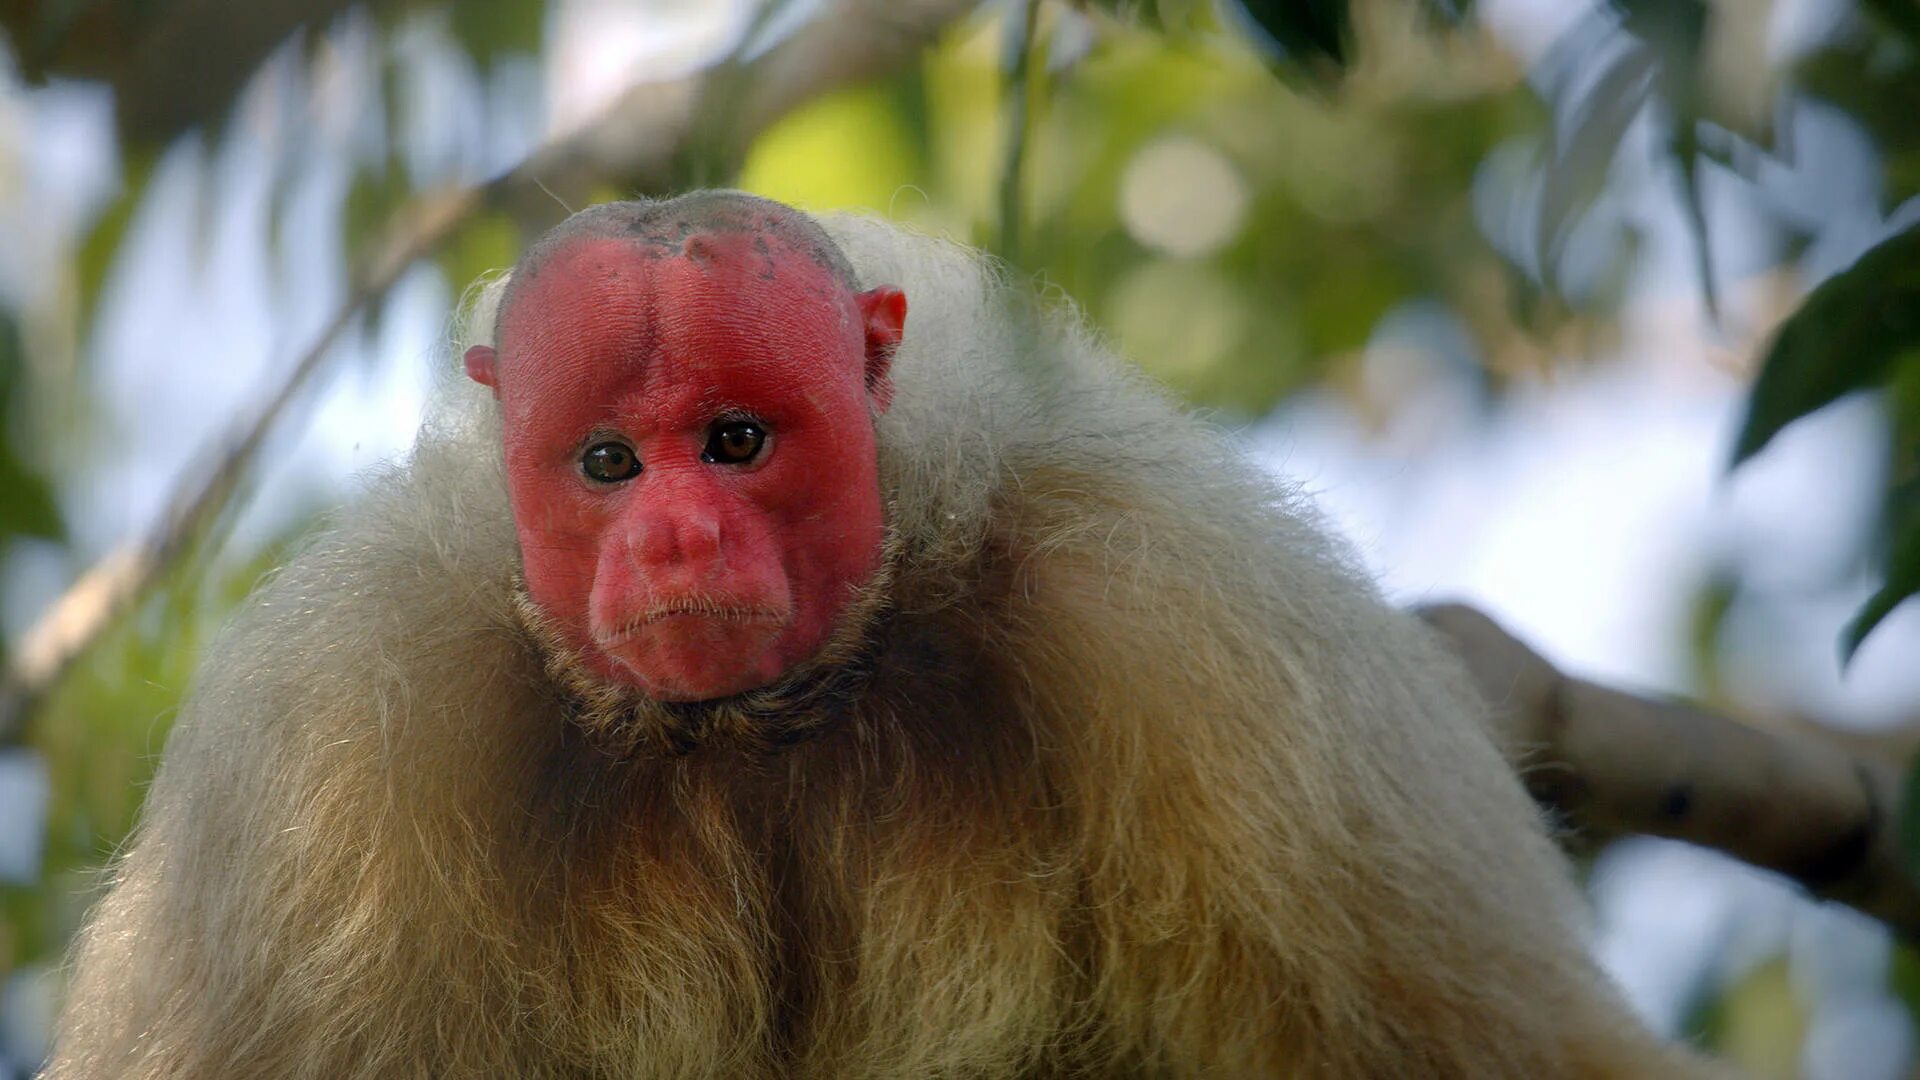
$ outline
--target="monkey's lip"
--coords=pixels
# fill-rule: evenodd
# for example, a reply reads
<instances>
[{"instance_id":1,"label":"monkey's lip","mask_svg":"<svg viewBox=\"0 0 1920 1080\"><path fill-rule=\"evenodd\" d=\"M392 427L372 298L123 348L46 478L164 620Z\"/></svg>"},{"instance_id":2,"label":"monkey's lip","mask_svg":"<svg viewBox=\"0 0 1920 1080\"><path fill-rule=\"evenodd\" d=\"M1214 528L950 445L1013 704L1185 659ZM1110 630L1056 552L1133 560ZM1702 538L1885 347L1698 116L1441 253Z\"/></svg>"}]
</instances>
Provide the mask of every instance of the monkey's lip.
<instances>
[{"instance_id":1,"label":"monkey's lip","mask_svg":"<svg viewBox=\"0 0 1920 1080\"><path fill-rule=\"evenodd\" d=\"M664 599L648 604L615 628L594 634L596 644L604 648L621 645L651 626L687 619L710 623L770 624L774 626L784 625L790 619L787 612L767 605L722 597L690 595Z\"/></svg>"}]
</instances>

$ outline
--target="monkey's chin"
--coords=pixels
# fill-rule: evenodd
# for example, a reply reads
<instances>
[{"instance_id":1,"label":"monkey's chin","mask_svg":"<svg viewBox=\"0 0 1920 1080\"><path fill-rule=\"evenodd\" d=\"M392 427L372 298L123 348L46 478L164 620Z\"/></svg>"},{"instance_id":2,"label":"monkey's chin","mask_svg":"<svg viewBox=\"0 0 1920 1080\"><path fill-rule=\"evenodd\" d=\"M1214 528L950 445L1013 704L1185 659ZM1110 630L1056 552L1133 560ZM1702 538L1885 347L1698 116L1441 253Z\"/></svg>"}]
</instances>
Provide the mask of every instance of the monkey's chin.
<instances>
[{"instance_id":1,"label":"monkey's chin","mask_svg":"<svg viewBox=\"0 0 1920 1080\"><path fill-rule=\"evenodd\" d=\"M895 548L890 541L878 571L848 600L825 644L809 659L776 672L770 680L727 695L668 697L639 683L635 677L614 677L603 669L611 658L583 656L521 586L513 597L515 619L558 696L568 703L568 716L596 748L617 759L682 756L716 741L751 752L772 753L805 741L834 726L862 696L874 670L882 628L892 609Z\"/></svg>"},{"instance_id":2,"label":"monkey's chin","mask_svg":"<svg viewBox=\"0 0 1920 1080\"><path fill-rule=\"evenodd\" d=\"M643 632L596 644L596 651L608 660L608 676L631 683L648 696L663 702L688 703L722 699L769 686L784 674L775 649L781 627L773 622L746 624L703 619L693 615L676 615L649 625Z\"/></svg>"}]
</instances>

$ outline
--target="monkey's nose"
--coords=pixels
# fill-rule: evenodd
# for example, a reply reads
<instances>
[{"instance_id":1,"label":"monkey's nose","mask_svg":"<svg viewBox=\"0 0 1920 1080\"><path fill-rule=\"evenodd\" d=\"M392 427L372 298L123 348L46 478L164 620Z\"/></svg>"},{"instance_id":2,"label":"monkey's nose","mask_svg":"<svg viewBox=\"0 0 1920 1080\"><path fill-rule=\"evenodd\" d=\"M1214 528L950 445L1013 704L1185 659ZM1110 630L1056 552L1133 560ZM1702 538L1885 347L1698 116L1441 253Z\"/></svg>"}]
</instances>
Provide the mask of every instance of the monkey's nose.
<instances>
[{"instance_id":1,"label":"monkey's nose","mask_svg":"<svg viewBox=\"0 0 1920 1080\"><path fill-rule=\"evenodd\" d=\"M636 524L630 536L629 545L635 561L643 566L677 565L717 561L721 551L721 535L718 517L696 514L652 516Z\"/></svg>"}]
</instances>

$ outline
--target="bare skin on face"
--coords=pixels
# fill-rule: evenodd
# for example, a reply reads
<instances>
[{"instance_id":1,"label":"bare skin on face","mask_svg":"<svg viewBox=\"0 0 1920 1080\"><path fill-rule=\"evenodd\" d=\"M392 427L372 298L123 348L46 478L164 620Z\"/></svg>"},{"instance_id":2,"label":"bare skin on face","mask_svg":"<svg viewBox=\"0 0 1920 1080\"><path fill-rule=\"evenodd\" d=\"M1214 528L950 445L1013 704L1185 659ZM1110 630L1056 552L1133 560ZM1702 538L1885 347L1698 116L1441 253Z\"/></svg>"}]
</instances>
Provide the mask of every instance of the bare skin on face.
<instances>
[{"instance_id":1,"label":"bare skin on face","mask_svg":"<svg viewBox=\"0 0 1920 1080\"><path fill-rule=\"evenodd\" d=\"M594 675L667 701L707 701L766 686L821 650L854 593L876 572L885 534L871 422L890 394L887 366L905 319L905 296L888 286L859 293L808 254L742 231L697 232L672 245L593 234L565 242L521 282L501 320L499 346L475 346L465 357L469 375L492 388L502 405L507 470L529 595Z\"/></svg>"}]
</instances>

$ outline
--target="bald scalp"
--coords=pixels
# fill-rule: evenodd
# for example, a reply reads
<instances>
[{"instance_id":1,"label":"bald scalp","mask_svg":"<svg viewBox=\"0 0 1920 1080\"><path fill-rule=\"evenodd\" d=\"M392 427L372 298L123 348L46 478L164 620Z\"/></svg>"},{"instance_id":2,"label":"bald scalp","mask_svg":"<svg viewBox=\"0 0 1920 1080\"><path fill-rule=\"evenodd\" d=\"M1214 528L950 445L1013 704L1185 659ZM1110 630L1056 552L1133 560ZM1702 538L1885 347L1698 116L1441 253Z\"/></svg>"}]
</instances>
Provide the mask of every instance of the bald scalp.
<instances>
[{"instance_id":1,"label":"bald scalp","mask_svg":"<svg viewBox=\"0 0 1920 1080\"><path fill-rule=\"evenodd\" d=\"M493 341L501 341L501 330L521 288L539 276L542 267L556 254L583 238L628 241L655 258L699 257L698 246L689 244L700 236L741 235L752 237L755 253L767 259L767 273L772 273L782 252L798 255L820 267L850 294L861 292L858 276L839 247L814 219L793 207L742 192L719 190L694 192L664 199L641 199L600 204L576 213L538 239L517 261L495 316Z\"/></svg>"}]
</instances>

